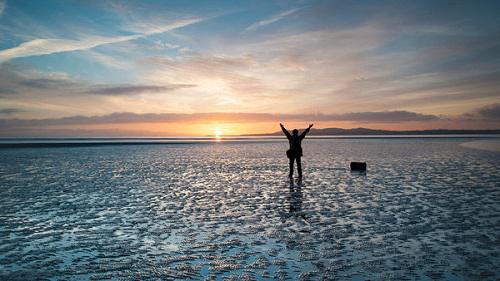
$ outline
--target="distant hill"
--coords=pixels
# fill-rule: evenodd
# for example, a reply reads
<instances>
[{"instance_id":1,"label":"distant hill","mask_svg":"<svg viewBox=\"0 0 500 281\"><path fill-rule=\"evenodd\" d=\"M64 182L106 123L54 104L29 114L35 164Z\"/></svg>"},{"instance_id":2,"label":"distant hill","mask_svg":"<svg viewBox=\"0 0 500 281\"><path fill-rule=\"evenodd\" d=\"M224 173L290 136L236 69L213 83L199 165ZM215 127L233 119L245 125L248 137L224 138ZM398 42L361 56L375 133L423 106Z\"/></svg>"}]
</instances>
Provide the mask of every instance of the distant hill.
<instances>
[{"instance_id":1,"label":"distant hill","mask_svg":"<svg viewBox=\"0 0 500 281\"><path fill-rule=\"evenodd\" d=\"M364 128L343 129L341 128L329 128L319 129L311 128L309 135L324 136L334 135L338 136L355 135L449 135L472 134L500 134L500 130L449 130L445 129L427 130L394 131L388 130L380 130ZM244 135L247 136L275 136L282 135L282 131L276 131L278 132L264 134L260 134ZM305 129L299 129L300 133Z\"/></svg>"}]
</instances>

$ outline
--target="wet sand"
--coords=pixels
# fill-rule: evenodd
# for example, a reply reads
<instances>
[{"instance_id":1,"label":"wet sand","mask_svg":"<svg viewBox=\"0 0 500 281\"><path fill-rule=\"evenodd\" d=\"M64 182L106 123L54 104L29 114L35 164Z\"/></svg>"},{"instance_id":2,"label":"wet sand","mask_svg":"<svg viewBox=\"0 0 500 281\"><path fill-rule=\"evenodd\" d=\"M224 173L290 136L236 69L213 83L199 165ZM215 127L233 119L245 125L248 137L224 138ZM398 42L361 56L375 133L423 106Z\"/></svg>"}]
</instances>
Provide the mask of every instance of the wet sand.
<instances>
[{"instance_id":1,"label":"wet sand","mask_svg":"<svg viewBox=\"0 0 500 281\"><path fill-rule=\"evenodd\" d=\"M347 140L311 140L304 143L304 180L290 182L287 178L286 142L261 143L257 142L188 144L184 145L0 149L0 279L12 280L39 279L124 279L267 280L416 280L498 280L500 259L500 178L498 154L459 146L464 140L430 139ZM351 173L348 169L349 161L367 161L367 173Z\"/></svg>"}]
</instances>

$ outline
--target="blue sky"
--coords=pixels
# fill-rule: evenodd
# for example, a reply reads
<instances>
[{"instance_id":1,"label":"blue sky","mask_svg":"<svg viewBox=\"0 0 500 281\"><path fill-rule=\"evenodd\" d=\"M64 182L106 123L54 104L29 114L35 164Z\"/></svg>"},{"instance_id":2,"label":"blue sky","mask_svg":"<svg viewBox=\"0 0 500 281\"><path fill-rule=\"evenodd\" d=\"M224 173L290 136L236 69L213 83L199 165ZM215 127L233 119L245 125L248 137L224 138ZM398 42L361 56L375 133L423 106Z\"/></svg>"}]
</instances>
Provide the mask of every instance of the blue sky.
<instances>
[{"instance_id":1,"label":"blue sky","mask_svg":"<svg viewBox=\"0 0 500 281\"><path fill-rule=\"evenodd\" d=\"M271 132L277 116L293 123L317 121L320 126L395 128L499 128L500 96L500 19L497 15L500 5L497 1L253 1L1 1L0 6L0 119L6 135L22 132L36 136L40 131L29 132L29 120L37 119L38 128L45 122L52 132L78 128L100 133L112 127L131 135L138 130L133 119L143 120L146 113L149 132L141 122L141 134L196 134L196 130L207 131L215 122L229 133L255 132L263 128ZM66 124L65 117L81 116L81 122ZM88 120L90 116L101 116L100 125ZM128 113L126 120L116 121L117 113ZM225 113L215 117L209 113ZM23 125L13 119L23 119Z\"/></svg>"}]
</instances>

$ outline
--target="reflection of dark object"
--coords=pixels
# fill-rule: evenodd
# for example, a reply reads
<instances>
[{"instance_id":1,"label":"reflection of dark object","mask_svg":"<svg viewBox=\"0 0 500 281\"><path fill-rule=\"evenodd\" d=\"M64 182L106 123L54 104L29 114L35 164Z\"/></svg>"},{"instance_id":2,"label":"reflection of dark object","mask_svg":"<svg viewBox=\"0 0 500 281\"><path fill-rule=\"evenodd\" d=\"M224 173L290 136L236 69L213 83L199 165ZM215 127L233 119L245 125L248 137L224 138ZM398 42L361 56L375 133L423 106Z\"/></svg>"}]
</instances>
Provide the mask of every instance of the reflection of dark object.
<instances>
[{"instance_id":1,"label":"reflection of dark object","mask_svg":"<svg viewBox=\"0 0 500 281\"><path fill-rule=\"evenodd\" d=\"M358 171L366 171L367 166L366 163L367 162L351 162L350 165L351 170Z\"/></svg>"}]
</instances>

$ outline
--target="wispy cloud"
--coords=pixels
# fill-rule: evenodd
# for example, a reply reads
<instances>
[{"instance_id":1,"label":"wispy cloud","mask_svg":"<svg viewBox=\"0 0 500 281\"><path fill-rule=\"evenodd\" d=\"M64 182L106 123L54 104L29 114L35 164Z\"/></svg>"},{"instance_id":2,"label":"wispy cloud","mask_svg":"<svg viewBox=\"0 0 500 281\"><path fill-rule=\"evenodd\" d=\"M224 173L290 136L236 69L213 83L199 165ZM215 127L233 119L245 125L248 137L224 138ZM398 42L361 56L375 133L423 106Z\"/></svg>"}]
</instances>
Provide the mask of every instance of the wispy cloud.
<instances>
[{"instance_id":1,"label":"wispy cloud","mask_svg":"<svg viewBox=\"0 0 500 281\"><path fill-rule=\"evenodd\" d=\"M96 36L82 36L82 38L78 40L62 39L36 39L22 43L18 46L0 51L0 62L6 61L15 58L66 52L90 49L103 45L124 42L141 38L151 35L169 31L196 23L204 19L201 18L190 18L176 21L172 23L150 29L143 33L125 36L114 36L110 37Z\"/></svg>"},{"instance_id":2,"label":"wispy cloud","mask_svg":"<svg viewBox=\"0 0 500 281\"><path fill-rule=\"evenodd\" d=\"M25 112L24 111L16 108L2 108L4 109L0 109L0 115L9 115L21 112Z\"/></svg>"},{"instance_id":3,"label":"wispy cloud","mask_svg":"<svg viewBox=\"0 0 500 281\"><path fill-rule=\"evenodd\" d=\"M4 0L0 0L0 16L2 15L5 9L6 5Z\"/></svg>"},{"instance_id":4,"label":"wispy cloud","mask_svg":"<svg viewBox=\"0 0 500 281\"><path fill-rule=\"evenodd\" d=\"M0 69L0 98L15 98L25 94L31 94L36 93L40 94L61 92L70 93L76 88L83 86L83 83L68 76L64 73L54 72L39 72L33 69L29 69L21 68L16 70L17 66L9 63L4 63Z\"/></svg>"},{"instance_id":5,"label":"wispy cloud","mask_svg":"<svg viewBox=\"0 0 500 281\"><path fill-rule=\"evenodd\" d=\"M271 24L280 20L296 12L302 8L296 8L294 9L288 10L274 15L269 18L259 21L249 26L245 29L245 33L246 32L254 31L267 25Z\"/></svg>"},{"instance_id":6,"label":"wispy cloud","mask_svg":"<svg viewBox=\"0 0 500 281\"><path fill-rule=\"evenodd\" d=\"M0 97L2 97L10 95L17 93L17 91L13 89L4 87L0 87Z\"/></svg>"},{"instance_id":7,"label":"wispy cloud","mask_svg":"<svg viewBox=\"0 0 500 281\"><path fill-rule=\"evenodd\" d=\"M406 111L386 111L382 112L357 112L326 116L328 121L349 121L372 122L389 122L387 123L396 122L424 121L433 121L441 119L438 116L429 114L424 114Z\"/></svg>"},{"instance_id":8,"label":"wispy cloud","mask_svg":"<svg viewBox=\"0 0 500 281\"><path fill-rule=\"evenodd\" d=\"M118 69L128 69L132 66L132 62L128 60L124 60L119 57L112 56L101 53L92 49L88 49L84 51L86 55L90 57L97 62L109 68Z\"/></svg>"},{"instance_id":9,"label":"wispy cloud","mask_svg":"<svg viewBox=\"0 0 500 281\"><path fill-rule=\"evenodd\" d=\"M84 93L91 94L111 96L116 96L133 95L145 93L161 93L173 91L178 89L185 88L193 87L196 85L184 84L172 84L170 85L130 85L98 86L94 87L91 89L84 92Z\"/></svg>"},{"instance_id":10,"label":"wispy cloud","mask_svg":"<svg viewBox=\"0 0 500 281\"><path fill-rule=\"evenodd\" d=\"M22 85L30 88L39 89L56 89L63 88L77 84L75 82L68 79L43 78L35 78L33 79L28 79L19 81L19 85Z\"/></svg>"}]
</instances>

